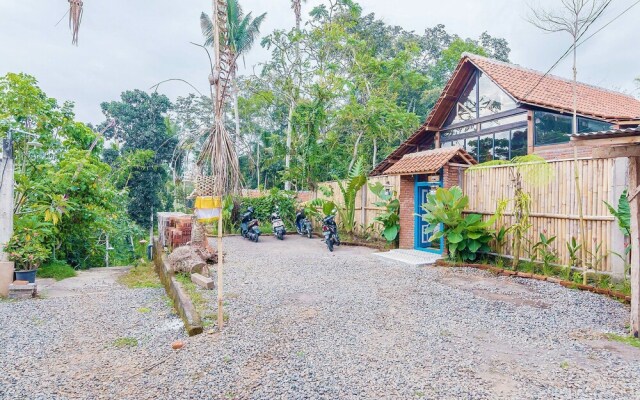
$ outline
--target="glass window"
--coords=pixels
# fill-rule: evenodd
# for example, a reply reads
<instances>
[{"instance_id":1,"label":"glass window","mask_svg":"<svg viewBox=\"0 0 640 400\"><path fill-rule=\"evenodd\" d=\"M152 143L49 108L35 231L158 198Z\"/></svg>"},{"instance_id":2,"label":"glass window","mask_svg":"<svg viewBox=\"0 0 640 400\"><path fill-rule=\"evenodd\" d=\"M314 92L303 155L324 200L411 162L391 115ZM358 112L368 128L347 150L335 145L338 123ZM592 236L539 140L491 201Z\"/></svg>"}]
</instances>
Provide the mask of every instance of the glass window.
<instances>
[{"instance_id":1,"label":"glass window","mask_svg":"<svg viewBox=\"0 0 640 400\"><path fill-rule=\"evenodd\" d=\"M519 114L513 116L497 119L481 123L480 129L482 130L514 123L521 122L525 123L527 120L527 113L523 113Z\"/></svg>"},{"instance_id":2,"label":"glass window","mask_svg":"<svg viewBox=\"0 0 640 400\"><path fill-rule=\"evenodd\" d=\"M470 125L444 131L441 132L441 137L449 137L467 133L473 132L477 130L477 125L473 124L475 125Z\"/></svg>"},{"instance_id":3,"label":"glass window","mask_svg":"<svg viewBox=\"0 0 640 400\"><path fill-rule=\"evenodd\" d=\"M473 158L477 160L478 158L478 139L476 138L470 138L466 139L465 149Z\"/></svg>"},{"instance_id":4,"label":"glass window","mask_svg":"<svg viewBox=\"0 0 640 400\"><path fill-rule=\"evenodd\" d=\"M470 79L451 112L444 126L468 121L477 118L476 101L477 89L475 73Z\"/></svg>"},{"instance_id":5,"label":"glass window","mask_svg":"<svg viewBox=\"0 0 640 400\"><path fill-rule=\"evenodd\" d=\"M495 133L494 140L494 159L503 160L510 160L510 132L508 131L501 132Z\"/></svg>"},{"instance_id":6,"label":"glass window","mask_svg":"<svg viewBox=\"0 0 640 400\"><path fill-rule=\"evenodd\" d=\"M512 109L516 107L516 104L513 99L494 83L485 74L479 73L479 115L480 117L494 114Z\"/></svg>"},{"instance_id":7,"label":"glass window","mask_svg":"<svg viewBox=\"0 0 640 400\"><path fill-rule=\"evenodd\" d=\"M456 139L458 140L447 141L443 141L441 147L457 147L464 148L465 146L465 140L463 139Z\"/></svg>"},{"instance_id":8,"label":"glass window","mask_svg":"<svg viewBox=\"0 0 640 400\"><path fill-rule=\"evenodd\" d=\"M612 124L606 122L593 120L581 117L578 117L578 132L582 133L604 131L608 130L612 128Z\"/></svg>"},{"instance_id":9,"label":"glass window","mask_svg":"<svg viewBox=\"0 0 640 400\"><path fill-rule=\"evenodd\" d=\"M494 159L493 153L494 147L494 138L493 133L489 135L484 135L479 138L479 150L478 161L483 162L490 161Z\"/></svg>"},{"instance_id":10,"label":"glass window","mask_svg":"<svg viewBox=\"0 0 640 400\"><path fill-rule=\"evenodd\" d=\"M568 135L572 132L572 117L570 116L557 114L546 112L542 112L536 111L534 115L535 121L535 145L544 145L568 142L570 139Z\"/></svg>"},{"instance_id":11,"label":"glass window","mask_svg":"<svg viewBox=\"0 0 640 400\"><path fill-rule=\"evenodd\" d=\"M512 158L514 157L527 155L528 149L528 139L527 128L520 129L516 129L511 131L510 156Z\"/></svg>"}]
</instances>

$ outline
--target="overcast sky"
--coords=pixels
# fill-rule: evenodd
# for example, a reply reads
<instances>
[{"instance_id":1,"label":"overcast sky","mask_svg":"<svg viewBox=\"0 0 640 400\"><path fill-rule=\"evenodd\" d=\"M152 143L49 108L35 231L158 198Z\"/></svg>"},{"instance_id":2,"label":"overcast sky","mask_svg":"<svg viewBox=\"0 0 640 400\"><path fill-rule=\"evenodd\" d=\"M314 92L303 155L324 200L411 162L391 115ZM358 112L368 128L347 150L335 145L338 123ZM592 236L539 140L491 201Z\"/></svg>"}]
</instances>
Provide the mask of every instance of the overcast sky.
<instances>
[{"instance_id":1,"label":"overcast sky","mask_svg":"<svg viewBox=\"0 0 640 400\"><path fill-rule=\"evenodd\" d=\"M97 123L103 120L99 105L104 101L117 100L122 91L135 88L147 90L157 82L170 78L180 78L193 82L203 93L207 92L208 62L203 51L188 42L202 42L198 18L202 10L210 13L211 0L85 0L84 18L80 31L79 47L72 46L66 18L56 27L56 22L64 15L68 7L67 0L0 0L0 75L10 72L24 72L34 75L48 95L62 101L75 101L78 120ZM508 39L513 63L545 72L570 45L568 34L544 34L525 21L528 0L360 0L364 13L373 12L387 23L420 33L427 27L444 24L449 32L465 37L477 38L483 31ZM639 95L634 79L640 75L640 59L637 48L640 37L640 4L582 45L579 57L579 81ZM262 29L263 35L279 28L290 28L294 22L289 0L240 0L245 10L268 14ZM637 0L614 0L613 4L593 31L598 29ZM247 58L246 73L251 73L253 66L267 59L268 53L257 44ZM159 90L172 98L188 94L191 89L182 83L166 83ZM570 63L568 59L553 72L557 75L570 77ZM311 0L302 8L305 15L320 0ZM539 0L535 3L546 7L556 4L559 0Z\"/></svg>"}]
</instances>

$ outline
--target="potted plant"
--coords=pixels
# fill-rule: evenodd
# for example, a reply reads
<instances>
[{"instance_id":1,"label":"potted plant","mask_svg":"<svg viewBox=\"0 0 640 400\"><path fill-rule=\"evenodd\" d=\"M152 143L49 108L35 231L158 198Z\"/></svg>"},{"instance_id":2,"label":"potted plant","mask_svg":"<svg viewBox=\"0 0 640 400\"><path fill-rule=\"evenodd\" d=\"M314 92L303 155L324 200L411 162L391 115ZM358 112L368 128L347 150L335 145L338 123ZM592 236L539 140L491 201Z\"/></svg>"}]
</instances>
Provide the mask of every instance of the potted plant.
<instances>
[{"instance_id":1,"label":"potted plant","mask_svg":"<svg viewBox=\"0 0 640 400\"><path fill-rule=\"evenodd\" d=\"M38 230L39 226L29 227L31 226L23 226L18 228L6 246L5 250L9 257L9 259L15 263L15 272L17 280L24 280L34 284L37 268L46 260L50 257L50 251L44 243L45 236L45 232Z\"/></svg>"}]
</instances>

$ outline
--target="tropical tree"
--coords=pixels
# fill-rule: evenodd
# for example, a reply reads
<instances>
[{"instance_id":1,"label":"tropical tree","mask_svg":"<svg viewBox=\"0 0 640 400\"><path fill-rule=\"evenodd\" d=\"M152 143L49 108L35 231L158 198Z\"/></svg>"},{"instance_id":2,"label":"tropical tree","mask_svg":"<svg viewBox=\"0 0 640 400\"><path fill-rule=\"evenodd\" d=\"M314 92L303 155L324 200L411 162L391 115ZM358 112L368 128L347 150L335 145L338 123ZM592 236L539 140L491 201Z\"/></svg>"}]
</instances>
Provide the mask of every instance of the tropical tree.
<instances>
[{"instance_id":1,"label":"tropical tree","mask_svg":"<svg viewBox=\"0 0 640 400\"><path fill-rule=\"evenodd\" d=\"M235 136L236 142L240 137L240 121L238 105L237 62L238 59L245 56L253 46L260 31L260 27L268 14L264 13L255 18L253 17L251 12L245 15L241 6L237 0L227 0L227 42L233 61L233 69L230 76L233 87L233 101L235 121ZM214 42L213 37L213 23L211 19L207 14L203 12L200 18L202 32L205 38L205 46L212 46Z\"/></svg>"},{"instance_id":2,"label":"tropical tree","mask_svg":"<svg viewBox=\"0 0 640 400\"><path fill-rule=\"evenodd\" d=\"M127 179L121 181L122 188L128 189L129 202L127 207L130 217L144 228L149 226L151 212L167 208L165 187L169 177L169 169L178 139L169 131L166 117L172 105L166 96L155 93L149 94L140 90L122 92L120 101L105 102L100 105L108 121L115 121L112 127L106 129L105 136L117 143L116 152L110 156L116 159L113 167L126 169Z\"/></svg>"}]
</instances>

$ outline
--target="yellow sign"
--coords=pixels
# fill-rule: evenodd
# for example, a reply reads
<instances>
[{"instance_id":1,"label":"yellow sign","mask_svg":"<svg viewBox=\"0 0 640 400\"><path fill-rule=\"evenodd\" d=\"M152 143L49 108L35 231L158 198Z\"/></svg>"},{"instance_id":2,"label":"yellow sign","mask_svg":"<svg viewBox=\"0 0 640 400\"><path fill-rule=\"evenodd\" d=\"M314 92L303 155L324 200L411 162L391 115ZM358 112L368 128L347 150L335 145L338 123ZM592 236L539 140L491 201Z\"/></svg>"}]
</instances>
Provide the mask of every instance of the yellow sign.
<instances>
[{"instance_id":1,"label":"yellow sign","mask_svg":"<svg viewBox=\"0 0 640 400\"><path fill-rule=\"evenodd\" d=\"M218 220L221 213L222 203L221 197L209 196L200 196L195 198L195 214L199 222L204 223L210 223Z\"/></svg>"}]
</instances>

